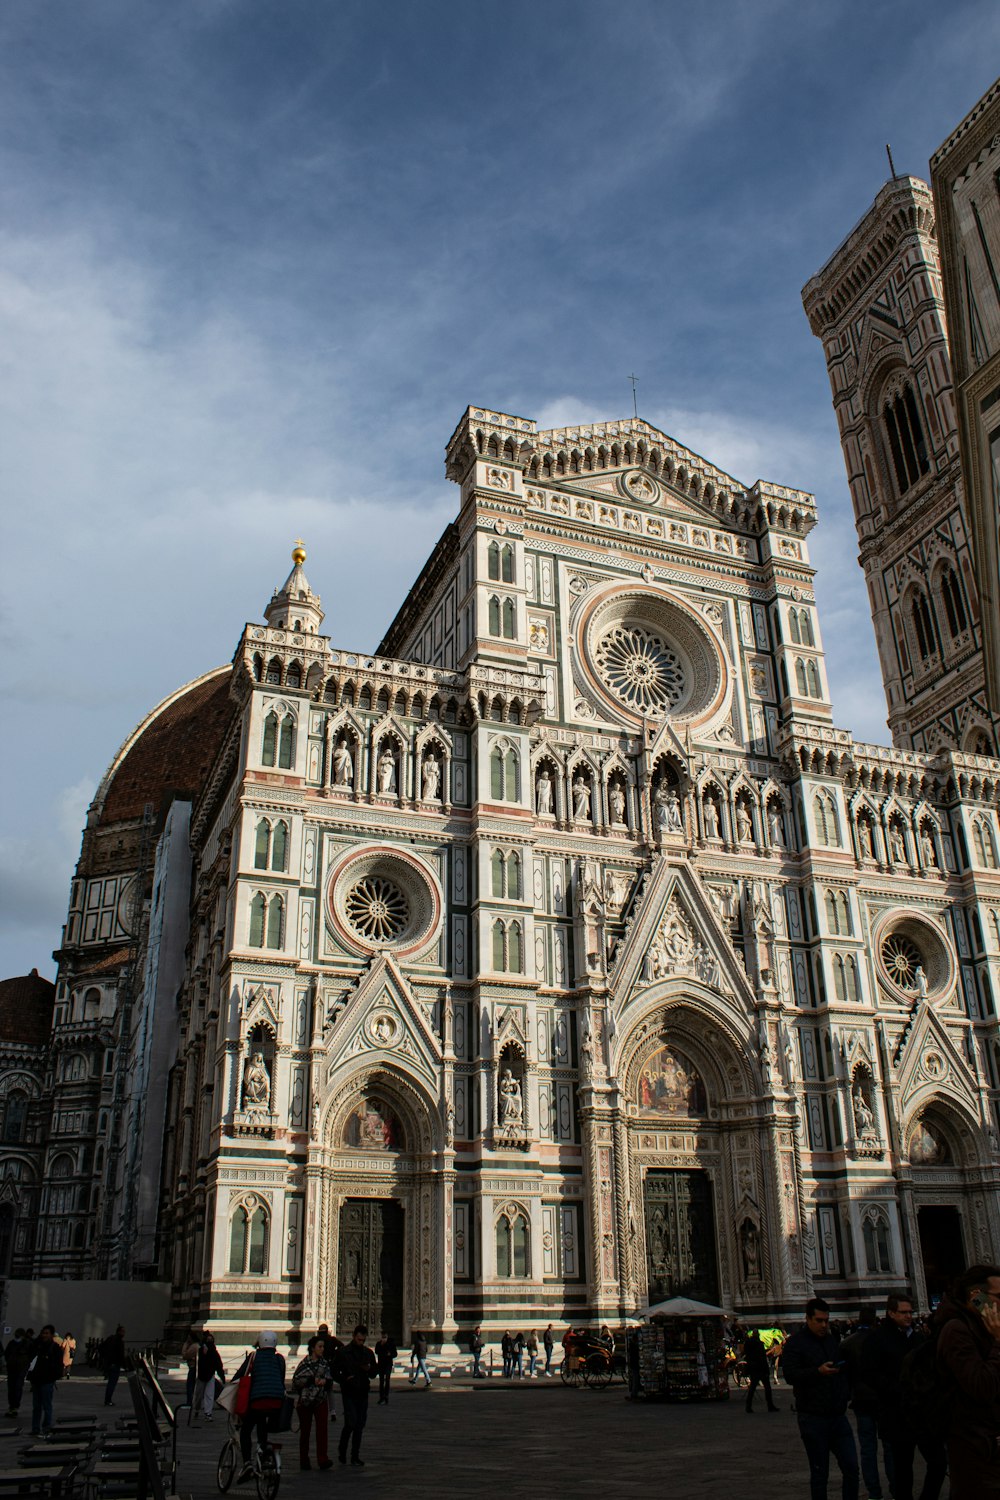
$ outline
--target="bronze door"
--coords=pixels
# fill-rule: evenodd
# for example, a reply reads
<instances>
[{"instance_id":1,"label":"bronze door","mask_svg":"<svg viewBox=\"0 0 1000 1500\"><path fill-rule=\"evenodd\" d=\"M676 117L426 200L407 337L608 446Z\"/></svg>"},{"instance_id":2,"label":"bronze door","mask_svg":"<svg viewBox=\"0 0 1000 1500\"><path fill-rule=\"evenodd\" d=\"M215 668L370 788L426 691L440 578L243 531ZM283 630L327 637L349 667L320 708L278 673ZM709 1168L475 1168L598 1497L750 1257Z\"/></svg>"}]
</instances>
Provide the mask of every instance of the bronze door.
<instances>
[{"instance_id":1,"label":"bronze door","mask_svg":"<svg viewBox=\"0 0 1000 1500\"><path fill-rule=\"evenodd\" d=\"M652 1169L646 1173L644 1198L647 1257L648 1300L651 1304L677 1295L715 1304L718 1298L718 1278L711 1183L706 1172Z\"/></svg>"},{"instance_id":2,"label":"bronze door","mask_svg":"<svg viewBox=\"0 0 1000 1500\"><path fill-rule=\"evenodd\" d=\"M340 1255L338 1281L337 1330L341 1336L349 1335L357 1324L366 1325L373 1340L384 1330L398 1341L402 1338L403 1286L403 1208L393 1200L369 1200L349 1199L342 1205L340 1213Z\"/></svg>"}]
</instances>

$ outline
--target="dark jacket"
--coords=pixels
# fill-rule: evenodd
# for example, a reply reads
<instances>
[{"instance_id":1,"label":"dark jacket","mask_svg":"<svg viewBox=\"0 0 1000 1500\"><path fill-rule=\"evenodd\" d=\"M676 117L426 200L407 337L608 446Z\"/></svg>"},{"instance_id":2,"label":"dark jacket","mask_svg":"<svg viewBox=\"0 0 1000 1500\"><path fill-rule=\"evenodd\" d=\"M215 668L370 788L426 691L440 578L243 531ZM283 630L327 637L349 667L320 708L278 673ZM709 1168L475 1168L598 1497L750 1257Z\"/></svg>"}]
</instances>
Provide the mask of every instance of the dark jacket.
<instances>
[{"instance_id":1,"label":"dark jacket","mask_svg":"<svg viewBox=\"0 0 1000 1500\"><path fill-rule=\"evenodd\" d=\"M425 1358L428 1352L428 1344L426 1339L421 1335L416 1335L413 1340L411 1351L411 1357L421 1358Z\"/></svg>"},{"instance_id":2,"label":"dark jacket","mask_svg":"<svg viewBox=\"0 0 1000 1500\"><path fill-rule=\"evenodd\" d=\"M250 1394L250 1402L265 1401L282 1401L285 1394L285 1373L286 1369L284 1357L271 1348L264 1348L253 1351L247 1355L234 1378L238 1379L246 1373L252 1359Z\"/></svg>"},{"instance_id":3,"label":"dark jacket","mask_svg":"<svg viewBox=\"0 0 1000 1500\"><path fill-rule=\"evenodd\" d=\"M32 1343L25 1336L19 1339L14 1338L9 1341L5 1351L5 1357L8 1374L24 1374L33 1357L33 1350Z\"/></svg>"},{"instance_id":4,"label":"dark jacket","mask_svg":"<svg viewBox=\"0 0 1000 1500\"><path fill-rule=\"evenodd\" d=\"M863 1368L863 1350L874 1329L867 1327L861 1327L841 1343L841 1355L847 1362L846 1368L851 1392L851 1406L857 1412L872 1416L876 1414L878 1403L877 1392Z\"/></svg>"},{"instance_id":5,"label":"dark jacket","mask_svg":"<svg viewBox=\"0 0 1000 1500\"><path fill-rule=\"evenodd\" d=\"M840 1346L836 1337L829 1333L821 1338L812 1333L806 1326L786 1340L783 1347L782 1370L785 1380L793 1387L797 1414L833 1417L843 1415L846 1411L849 1392L847 1379L842 1369L836 1375L822 1375L818 1372L823 1364L829 1362L836 1364L841 1361Z\"/></svg>"},{"instance_id":6,"label":"dark jacket","mask_svg":"<svg viewBox=\"0 0 1000 1500\"><path fill-rule=\"evenodd\" d=\"M28 1371L27 1380L32 1385L40 1385L51 1384L62 1378L64 1371L62 1347L53 1340L45 1343L39 1340L33 1352L34 1366Z\"/></svg>"},{"instance_id":7,"label":"dark jacket","mask_svg":"<svg viewBox=\"0 0 1000 1500\"><path fill-rule=\"evenodd\" d=\"M972 1460L982 1461L984 1474L996 1472L997 1437L1000 1433L1000 1344L993 1338L978 1314L946 1298L935 1315L934 1321L940 1329L937 1345L937 1366L954 1388L948 1437L949 1450L956 1449Z\"/></svg>"},{"instance_id":8,"label":"dark jacket","mask_svg":"<svg viewBox=\"0 0 1000 1500\"><path fill-rule=\"evenodd\" d=\"M105 1367L118 1368L124 1365L126 1357L125 1343L123 1335L116 1333L106 1337L101 1346L101 1355Z\"/></svg>"},{"instance_id":9,"label":"dark jacket","mask_svg":"<svg viewBox=\"0 0 1000 1500\"><path fill-rule=\"evenodd\" d=\"M743 1345L743 1357L748 1374L753 1378L760 1378L769 1376L770 1370L766 1351L758 1333L752 1332L747 1335Z\"/></svg>"},{"instance_id":10,"label":"dark jacket","mask_svg":"<svg viewBox=\"0 0 1000 1500\"><path fill-rule=\"evenodd\" d=\"M349 1396L359 1391L367 1392L370 1388L370 1381L377 1373L377 1363L374 1353L364 1345L358 1345L352 1341L344 1346L338 1353L333 1371L334 1379L338 1381L344 1394Z\"/></svg>"},{"instance_id":11,"label":"dark jacket","mask_svg":"<svg viewBox=\"0 0 1000 1500\"><path fill-rule=\"evenodd\" d=\"M922 1342L923 1335L902 1330L887 1317L872 1330L861 1351L861 1375L867 1387L874 1391L878 1421L889 1440L906 1435L908 1426L904 1412L901 1373L903 1359Z\"/></svg>"},{"instance_id":12,"label":"dark jacket","mask_svg":"<svg viewBox=\"0 0 1000 1500\"><path fill-rule=\"evenodd\" d=\"M378 1369L381 1372L391 1370L393 1362L398 1356L398 1350L394 1341L389 1338L379 1339L374 1346L374 1352Z\"/></svg>"},{"instance_id":13,"label":"dark jacket","mask_svg":"<svg viewBox=\"0 0 1000 1500\"><path fill-rule=\"evenodd\" d=\"M217 1346L213 1343L203 1342L199 1348L196 1361L196 1376L199 1381L205 1382L217 1376L221 1382L225 1382L225 1372Z\"/></svg>"}]
</instances>

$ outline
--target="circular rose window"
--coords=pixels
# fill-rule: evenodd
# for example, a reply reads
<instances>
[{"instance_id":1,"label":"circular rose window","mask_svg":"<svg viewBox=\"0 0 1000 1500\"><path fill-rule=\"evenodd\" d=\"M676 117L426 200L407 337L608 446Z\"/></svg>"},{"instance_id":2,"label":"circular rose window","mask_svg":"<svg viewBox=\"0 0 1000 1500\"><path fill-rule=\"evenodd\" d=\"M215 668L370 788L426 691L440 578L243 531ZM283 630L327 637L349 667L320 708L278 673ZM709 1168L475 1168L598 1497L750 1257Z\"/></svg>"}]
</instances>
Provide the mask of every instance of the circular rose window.
<instances>
[{"instance_id":1,"label":"circular rose window","mask_svg":"<svg viewBox=\"0 0 1000 1500\"><path fill-rule=\"evenodd\" d=\"M655 585L617 584L584 596L576 623L577 652L574 663L577 680L587 697L602 705L608 719L654 720L669 717L699 731L707 731L728 713L732 692L732 676L725 649L709 622L681 599Z\"/></svg>"},{"instance_id":2,"label":"circular rose window","mask_svg":"<svg viewBox=\"0 0 1000 1500\"><path fill-rule=\"evenodd\" d=\"M933 921L909 910L899 909L885 915L876 928L874 946L879 974L884 987L907 1003L924 996L939 998L953 988L956 976L955 962L948 939Z\"/></svg>"},{"instance_id":3,"label":"circular rose window","mask_svg":"<svg viewBox=\"0 0 1000 1500\"><path fill-rule=\"evenodd\" d=\"M327 919L343 945L353 952L368 953L375 949L389 949L399 956L411 956L428 948L440 932L443 903L439 885L431 870L415 855L400 849L373 846L347 851L333 867L327 887Z\"/></svg>"}]
</instances>

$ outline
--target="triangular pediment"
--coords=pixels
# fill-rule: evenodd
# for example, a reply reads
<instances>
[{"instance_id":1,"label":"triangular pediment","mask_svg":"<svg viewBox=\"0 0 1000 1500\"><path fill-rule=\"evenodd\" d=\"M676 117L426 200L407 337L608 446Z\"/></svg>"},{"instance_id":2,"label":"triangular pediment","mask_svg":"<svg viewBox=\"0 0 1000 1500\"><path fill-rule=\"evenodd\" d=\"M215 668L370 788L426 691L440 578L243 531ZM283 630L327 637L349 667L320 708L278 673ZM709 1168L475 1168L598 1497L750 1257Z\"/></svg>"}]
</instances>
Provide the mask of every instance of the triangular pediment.
<instances>
[{"instance_id":1,"label":"triangular pediment","mask_svg":"<svg viewBox=\"0 0 1000 1500\"><path fill-rule=\"evenodd\" d=\"M899 1080L901 1096L905 1102L916 1095L943 1089L952 1097L959 1095L974 1114L978 1114L978 1104L968 1062L933 1007L924 1001L919 1006L909 1035L906 1039L899 1061Z\"/></svg>"},{"instance_id":2,"label":"triangular pediment","mask_svg":"<svg viewBox=\"0 0 1000 1500\"><path fill-rule=\"evenodd\" d=\"M643 511L671 520L719 527L718 511L686 494L682 495L664 478L650 475L638 465L596 476L591 474L560 476L550 481L532 481L532 487L541 490L552 489L555 495L561 495L569 500L568 515L577 519L600 521L597 505L616 507L619 511ZM558 515L558 508L551 504L546 508ZM649 485L648 493L643 493L639 485ZM592 515L588 507L595 507Z\"/></svg>"},{"instance_id":3,"label":"triangular pediment","mask_svg":"<svg viewBox=\"0 0 1000 1500\"><path fill-rule=\"evenodd\" d=\"M690 869L661 857L648 878L614 960L610 979L615 996L614 1009L620 1015L636 992L664 979L687 978L736 1001L749 1011L755 1004L754 990L710 898Z\"/></svg>"},{"instance_id":4,"label":"triangular pediment","mask_svg":"<svg viewBox=\"0 0 1000 1500\"><path fill-rule=\"evenodd\" d=\"M385 953L375 956L344 1009L339 1014L326 1040L325 1072L327 1080L347 1061L384 1062L413 1070L435 1085L441 1061L441 1045L420 1004L393 959Z\"/></svg>"}]
</instances>

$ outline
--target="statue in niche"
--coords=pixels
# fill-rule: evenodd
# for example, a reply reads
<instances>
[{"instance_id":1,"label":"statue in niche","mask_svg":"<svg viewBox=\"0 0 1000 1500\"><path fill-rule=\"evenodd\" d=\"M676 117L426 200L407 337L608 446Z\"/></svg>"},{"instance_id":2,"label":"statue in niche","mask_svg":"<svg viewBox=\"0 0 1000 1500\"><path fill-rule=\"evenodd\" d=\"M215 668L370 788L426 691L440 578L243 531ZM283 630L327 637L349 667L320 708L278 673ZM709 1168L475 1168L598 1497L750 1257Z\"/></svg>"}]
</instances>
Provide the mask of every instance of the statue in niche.
<instances>
[{"instance_id":1,"label":"statue in niche","mask_svg":"<svg viewBox=\"0 0 1000 1500\"><path fill-rule=\"evenodd\" d=\"M270 1098L270 1077L262 1051L255 1051L246 1065L244 1076L243 1097L244 1107L248 1109L267 1109Z\"/></svg>"},{"instance_id":2,"label":"statue in niche","mask_svg":"<svg viewBox=\"0 0 1000 1500\"><path fill-rule=\"evenodd\" d=\"M914 982L917 994L919 998L924 999L927 997L929 988L926 974L922 965L917 964L914 975Z\"/></svg>"},{"instance_id":3,"label":"statue in niche","mask_svg":"<svg viewBox=\"0 0 1000 1500\"><path fill-rule=\"evenodd\" d=\"M929 832L925 830L922 835L921 840L921 854L924 865L928 868L937 868L937 863L936 852L933 839Z\"/></svg>"},{"instance_id":4,"label":"statue in niche","mask_svg":"<svg viewBox=\"0 0 1000 1500\"><path fill-rule=\"evenodd\" d=\"M504 1126L520 1125L523 1117L523 1106L520 1083L514 1076L510 1068L506 1067L503 1071L499 1087L500 1100L499 1105L500 1124Z\"/></svg>"},{"instance_id":5,"label":"statue in niche","mask_svg":"<svg viewBox=\"0 0 1000 1500\"><path fill-rule=\"evenodd\" d=\"M718 809L714 797L706 796L703 802L705 830L706 838L716 840L720 838L720 829Z\"/></svg>"},{"instance_id":6,"label":"statue in niche","mask_svg":"<svg viewBox=\"0 0 1000 1500\"><path fill-rule=\"evenodd\" d=\"M572 788L573 792L573 800L574 818L578 820L590 820L591 792L589 784L582 773L577 773L573 780Z\"/></svg>"},{"instance_id":7,"label":"statue in niche","mask_svg":"<svg viewBox=\"0 0 1000 1500\"><path fill-rule=\"evenodd\" d=\"M782 816L778 808L772 805L768 815L769 834L772 847L778 849L784 849L784 838Z\"/></svg>"},{"instance_id":8,"label":"statue in niche","mask_svg":"<svg viewBox=\"0 0 1000 1500\"><path fill-rule=\"evenodd\" d=\"M902 833L897 823L893 822L890 827L889 838L891 856L893 864L901 864L906 863L906 857L905 844Z\"/></svg>"},{"instance_id":9,"label":"statue in niche","mask_svg":"<svg viewBox=\"0 0 1000 1500\"><path fill-rule=\"evenodd\" d=\"M739 800L736 806L736 818L737 838L740 843L748 843L753 842L753 829L751 817L745 801Z\"/></svg>"},{"instance_id":10,"label":"statue in niche","mask_svg":"<svg viewBox=\"0 0 1000 1500\"><path fill-rule=\"evenodd\" d=\"M353 760L346 739L342 737L338 742L333 757L333 782L335 786L350 787L353 783Z\"/></svg>"},{"instance_id":11,"label":"statue in niche","mask_svg":"<svg viewBox=\"0 0 1000 1500\"><path fill-rule=\"evenodd\" d=\"M855 1085L852 1102L856 1133L860 1140L877 1138L874 1114L865 1097L863 1087L860 1081Z\"/></svg>"},{"instance_id":12,"label":"statue in niche","mask_svg":"<svg viewBox=\"0 0 1000 1500\"><path fill-rule=\"evenodd\" d=\"M538 776L536 787L536 806L538 814L545 816L553 814L553 780L547 767L543 765Z\"/></svg>"},{"instance_id":13,"label":"statue in niche","mask_svg":"<svg viewBox=\"0 0 1000 1500\"><path fill-rule=\"evenodd\" d=\"M624 791L619 781L613 781L609 788L609 804L612 826L625 826L625 816L626 800Z\"/></svg>"},{"instance_id":14,"label":"statue in niche","mask_svg":"<svg viewBox=\"0 0 1000 1500\"><path fill-rule=\"evenodd\" d=\"M439 800L439 796L441 776L441 764L436 756L430 751L424 760L422 771L422 798L426 801Z\"/></svg>"},{"instance_id":15,"label":"statue in niche","mask_svg":"<svg viewBox=\"0 0 1000 1500\"><path fill-rule=\"evenodd\" d=\"M740 1238L744 1276L744 1280L748 1282L760 1280L760 1247L758 1230L750 1219L745 1219L741 1227Z\"/></svg>"},{"instance_id":16,"label":"statue in niche","mask_svg":"<svg viewBox=\"0 0 1000 1500\"><path fill-rule=\"evenodd\" d=\"M662 782L658 785L655 795L658 827L663 831L671 833L683 832L683 824L679 800L675 791Z\"/></svg>"},{"instance_id":17,"label":"statue in niche","mask_svg":"<svg viewBox=\"0 0 1000 1500\"><path fill-rule=\"evenodd\" d=\"M858 822L859 839L863 858L870 859L874 858L873 844L871 827L867 818L863 818Z\"/></svg>"},{"instance_id":18,"label":"statue in niche","mask_svg":"<svg viewBox=\"0 0 1000 1500\"><path fill-rule=\"evenodd\" d=\"M390 749L386 746L379 755L377 766L377 783L379 792L385 794L394 792L396 788L396 772L395 759Z\"/></svg>"}]
</instances>

